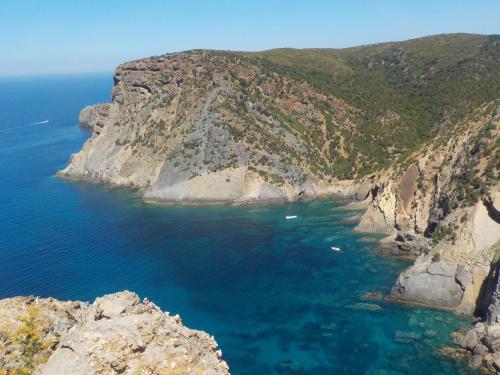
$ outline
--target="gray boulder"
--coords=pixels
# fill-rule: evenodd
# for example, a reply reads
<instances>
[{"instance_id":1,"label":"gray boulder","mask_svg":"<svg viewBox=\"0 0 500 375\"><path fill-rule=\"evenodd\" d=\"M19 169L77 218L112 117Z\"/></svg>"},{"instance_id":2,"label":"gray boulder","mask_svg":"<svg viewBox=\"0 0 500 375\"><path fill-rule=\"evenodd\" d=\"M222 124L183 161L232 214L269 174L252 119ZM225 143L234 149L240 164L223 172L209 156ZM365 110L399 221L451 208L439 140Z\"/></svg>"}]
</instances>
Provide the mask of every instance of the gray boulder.
<instances>
[{"instance_id":1,"label":"gray boulder","mask_svg":"<svg viewBox=\"0 0 500 375\"><path fill-rule=\"evenodd\" d=\"M420 303L431 306L448 308L452 309L457 308L461 301L463 294L463 290L456 278L458 268L458 264L440 261L431 263L417 263L401 273L391 291L391 298L412 302Z\"/></svg>"}]
</instances>

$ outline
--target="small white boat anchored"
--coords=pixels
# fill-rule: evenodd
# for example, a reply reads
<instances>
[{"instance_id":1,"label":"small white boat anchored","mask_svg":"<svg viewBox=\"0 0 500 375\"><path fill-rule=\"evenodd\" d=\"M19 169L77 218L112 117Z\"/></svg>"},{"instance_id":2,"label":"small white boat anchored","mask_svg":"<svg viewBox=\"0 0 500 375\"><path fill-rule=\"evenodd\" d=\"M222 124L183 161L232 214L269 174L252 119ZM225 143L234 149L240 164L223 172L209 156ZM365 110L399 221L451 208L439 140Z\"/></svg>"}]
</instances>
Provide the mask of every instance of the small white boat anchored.
<instances>
[{"instance_id":1,"label":"small white boat anchored","mask_svg":"<svg viewBox=\"0 0 500 375\"><path fill-rule=\"evenodd\" d=\"M331 250L338 252L342 251L341 250L340 248L332 246L331 248L330 246Z\"/></svg>"},{"instance_id":2,"label":"small white boat anchored","mask_svg":"<svg viewBox=\"0 0 500 375\"><path fill-rule=\"evenodd\" d=\"M289 220L295 219L299 216L295 215L288 215L284 217L286 218L284 219Z\"/></svg>"}]
</instances>

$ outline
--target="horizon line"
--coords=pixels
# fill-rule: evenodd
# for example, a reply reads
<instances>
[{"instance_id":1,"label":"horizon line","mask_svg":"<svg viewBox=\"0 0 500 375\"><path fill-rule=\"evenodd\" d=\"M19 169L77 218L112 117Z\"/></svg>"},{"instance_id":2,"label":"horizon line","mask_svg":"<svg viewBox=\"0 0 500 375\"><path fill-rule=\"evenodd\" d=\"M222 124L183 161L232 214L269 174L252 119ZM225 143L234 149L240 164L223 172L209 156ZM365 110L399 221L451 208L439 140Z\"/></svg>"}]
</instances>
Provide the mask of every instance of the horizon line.
<instances>
[{"instance_id":1,"label":"horizon line","mask_svg":"<svg viewBox=\"0 0 500 375\"><path fill-rule=\"evenodd\" d=\"M141 57L136 59L132 58L119 63L111 70L80 71L37 73L22 73L4 74L0 73L0 79L13 78L33 78L37 77L41 78L46 77L69 76L97 75L114 74L116 67L127 62L135 61L153 57L179 53L184 53L194 51L218 51L242 53L256 53L284 49L304 50L325 49L330 49L341 50L371 46L394 43L398 43L421 39L435 37L450 35L460 35L481 36L485 37L494 36L500 36L500 33L494 33L488 34L468 32L448 32L450 33L429 34L405 39L393 40L389 40L378 42L357 44L346 47L292 47L288 46L276 47L265 49L246 50L228 49L206 48L192 48L166 52L158 54L152 54L148 56Z\"/></svg>"}]
</instances>

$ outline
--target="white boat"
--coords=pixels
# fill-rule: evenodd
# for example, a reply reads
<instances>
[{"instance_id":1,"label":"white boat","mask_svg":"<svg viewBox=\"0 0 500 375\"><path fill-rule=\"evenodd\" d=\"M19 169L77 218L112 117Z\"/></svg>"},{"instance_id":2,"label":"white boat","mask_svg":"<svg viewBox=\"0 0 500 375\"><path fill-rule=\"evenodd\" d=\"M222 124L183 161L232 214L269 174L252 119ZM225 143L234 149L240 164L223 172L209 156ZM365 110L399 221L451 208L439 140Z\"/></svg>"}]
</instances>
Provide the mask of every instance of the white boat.
<instances>
[{"instance_id":1,"label":"white boat","mask_svg":"<svg viewBox=\"0 0 500 375\"><path fill-rule=\"evenodd\" d=\"M284 219L288 220L295 219L299 216L295 215L288 215L284 217L286 218Z\"/></svg>"},{"instance_id":2,"label":"white boat","mask_svg":"<svg viewBox=\"0 0 500 375\"><path fill-rule=\"evenodd\" d=\"M337 247L332 247L334 246L330 247L331 249L331 250L339 252L341 251L341 249Z\"/></svg>"}]
</instances>

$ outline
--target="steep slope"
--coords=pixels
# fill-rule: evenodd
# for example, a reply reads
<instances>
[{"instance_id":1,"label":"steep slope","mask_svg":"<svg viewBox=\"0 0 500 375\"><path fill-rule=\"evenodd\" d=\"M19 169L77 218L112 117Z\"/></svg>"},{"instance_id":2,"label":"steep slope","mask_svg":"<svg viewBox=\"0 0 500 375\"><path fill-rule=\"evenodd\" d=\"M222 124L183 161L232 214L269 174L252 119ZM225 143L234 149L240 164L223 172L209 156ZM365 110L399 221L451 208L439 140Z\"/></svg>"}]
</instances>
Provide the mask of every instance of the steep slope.
<instances>
[{"instance_id":1,"label":"steep slope","mask_svg":"<svg viewBox=\"0 0 500 375\"><path fill-rule=\"evenodd\" d=\"M443 128L452 125L475 107L495 98L499 84L498 37L459 34L430 37L410 41L336 50L274 50L258 53L211 51L192 51L149 58L120 65L116 70L113 103L87 108L81 113L81 122L94 128L94 135L59 175L140 188L148 199L163 200L248 202L266 200L294 200L304 196L314 197L335 192L351 195L357 182L405 157Z\"/></svg>"},{"instance_id":2,"label":"steep slope","mask_svg":"<svg viewBox=\"0 0 500 375\"><path fill-rule=\"evenodd\" d=\"M378 231L392 234L393 242L399 249L419 256L415 265L401 275L392 292L393 297L441 307L447 307L470 313L475 307L481 286L490 269L490 264L494 256L491 246L500 239L500 221L498 217L500 206L500 102L491 102L479 108L459 123L441 134L410 156L403 162L388 169L373 186L369 198L370 204L357 229L363 231Z\"/></svg>"}]
</instances>

